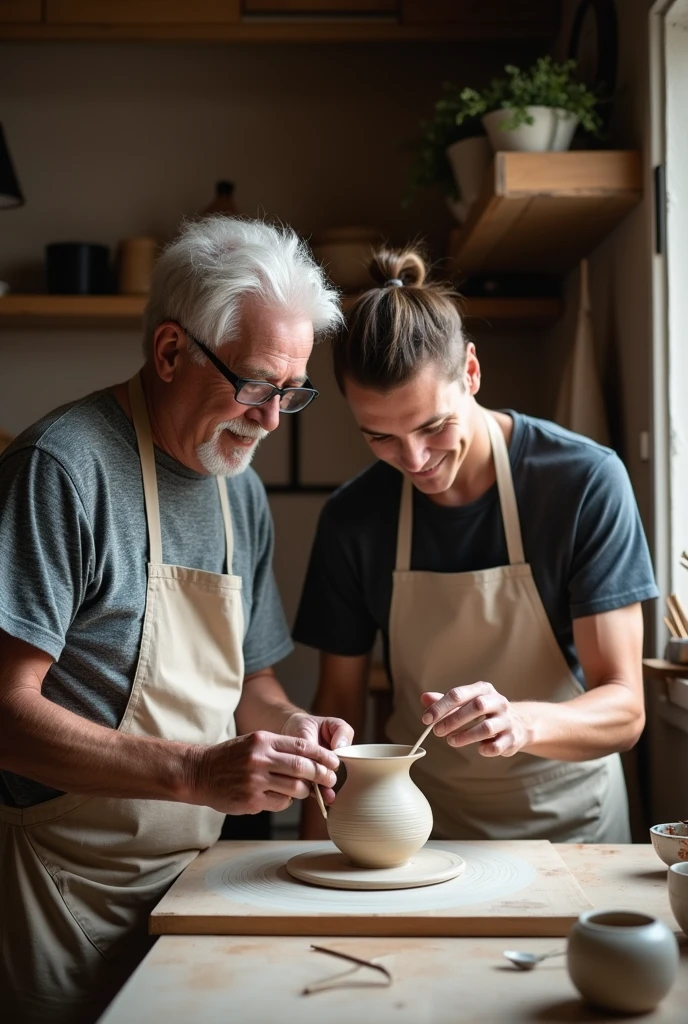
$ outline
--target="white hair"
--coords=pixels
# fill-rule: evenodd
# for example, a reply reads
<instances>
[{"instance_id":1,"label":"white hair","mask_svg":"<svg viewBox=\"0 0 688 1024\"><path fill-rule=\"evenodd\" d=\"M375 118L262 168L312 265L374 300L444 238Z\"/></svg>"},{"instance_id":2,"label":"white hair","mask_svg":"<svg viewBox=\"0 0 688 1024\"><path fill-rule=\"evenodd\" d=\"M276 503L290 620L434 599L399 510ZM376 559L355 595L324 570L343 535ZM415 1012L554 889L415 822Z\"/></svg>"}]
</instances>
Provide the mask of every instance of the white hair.
<instances>
[{"instance_id":1,"label":"white hair","mask_svg":"<svg viewBox=\"0 0 688 1024\"><path fill-rule=\"evenodd\" d=\"M304 318L312 323L316 339L326 336L343 322L337 290L329 285L323 270L315 261L307 246L289 226L271 226L261 221L223 215L214 215L184 224L179 236L163 249L154 269L149 297L144 316L144 347L147 357L151 354L154 332L159 324L168 319L176 321L214 349L231 337L238 324L243 300L249 296L256 296L268 307ZM193 357L203 362L204 358L193 346Z\"/></svg>"}]
</instances>

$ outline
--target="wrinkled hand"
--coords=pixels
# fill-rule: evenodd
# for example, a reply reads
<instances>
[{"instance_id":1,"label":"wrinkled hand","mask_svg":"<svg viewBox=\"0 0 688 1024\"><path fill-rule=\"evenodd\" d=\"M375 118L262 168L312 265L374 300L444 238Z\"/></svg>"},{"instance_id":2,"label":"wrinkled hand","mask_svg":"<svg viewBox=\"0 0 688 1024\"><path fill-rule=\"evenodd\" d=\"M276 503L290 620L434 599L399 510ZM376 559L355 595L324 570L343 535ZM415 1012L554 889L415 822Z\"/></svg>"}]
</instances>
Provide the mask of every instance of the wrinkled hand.
<instances>
[{"instance_id":1,"label":"wrinkled hand","mask_svg":"<svg viewBox=\"0 0 688 1024\"><path fill-rule=\"evenodd\" d=\"M518 705L511 703L488 682L481 681L452 689L445 694L430 692L422 693L421 700L426 709L422 721L427 726L433 721L438 723L433 730L434 735L446 739L451 747L462 747L475 743L479 744L478 751L485 756L512 756L524 747L529 739L525 724L518 711Z\"/></svg>"},{"instance_id":2,"label":"wrinkled hand","mask_svg":"<svg viewBox=\"0 0 688 1024\"><path fill-rule=\"evenodd\" d=\"M323 787L323 793L333 793L339 761L332 751L305 737L259 731L209 747L200 748L196 763L192 802L209 806L225 814L254 814L264 810L281 812L295 799L303 799L310 795L312 781Z\"/></svg>"},{"instance_id":3,"label":"wrinkled hand","mask_svg":"<svg viewBox=\"0 0 688 1024\"><path fill-rule=\"evenodd\" d=\"M315 716L302 712L296 712L287 719L281 730L283 735L288 735L302 738L312 744L317 744L328 750L335 750L339 747L349 746L353 742L354 732L351 726L342 719L336 718ZM325 786L321 785L321 790L325 804L331 804L336 797L332 786Z\"/></svg>"}]
</instances>

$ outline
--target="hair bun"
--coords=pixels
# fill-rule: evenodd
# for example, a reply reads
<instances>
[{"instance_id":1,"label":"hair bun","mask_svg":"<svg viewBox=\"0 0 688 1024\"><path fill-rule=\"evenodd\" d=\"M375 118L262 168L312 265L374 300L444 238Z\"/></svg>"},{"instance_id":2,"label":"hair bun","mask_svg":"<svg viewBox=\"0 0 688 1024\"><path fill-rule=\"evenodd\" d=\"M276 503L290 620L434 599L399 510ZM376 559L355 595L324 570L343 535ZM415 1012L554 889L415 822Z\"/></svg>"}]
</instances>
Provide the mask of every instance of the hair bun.
<instances>
[{"instance_id":1,"label":"hair bun","mask_svg":"<svg viewBox=\"0 0 688 1024\"><path fill-rule=\"evenodd\" d=\"M427 274L427 267L424 259L418 250L410 247L403 249L396 249L384 247L375 252L369 268L370 275L379 286L384 287L391 281L400 280L405 287L423 288Z\"/></svg>"}]
</instances>

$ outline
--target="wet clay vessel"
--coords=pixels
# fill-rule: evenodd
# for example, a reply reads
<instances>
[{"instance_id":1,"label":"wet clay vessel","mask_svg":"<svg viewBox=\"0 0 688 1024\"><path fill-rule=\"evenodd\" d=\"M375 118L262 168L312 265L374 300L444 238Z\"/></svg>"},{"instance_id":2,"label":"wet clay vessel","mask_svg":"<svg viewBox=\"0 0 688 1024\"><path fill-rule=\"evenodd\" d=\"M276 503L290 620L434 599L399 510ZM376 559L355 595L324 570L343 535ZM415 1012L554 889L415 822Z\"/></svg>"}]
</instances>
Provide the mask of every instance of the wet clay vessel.
<instances>
[{"instance_id":1,"label":"wet clay vessel","mask_svg":"<svg viewBox=\"0 0 688 1024\"><path fill-rule=\"evenodd\" d=\"M372 868L390 868L404 864L425 844L431 833L433 822L430 805L408 774L414 762L426 754L422 747L409 757L411 746L390 744L363 744L337 749L336 753L346 769L346 780L329 811L327 825L330 838L340 851L359 867Z\"/></svg>"}]
</instances>

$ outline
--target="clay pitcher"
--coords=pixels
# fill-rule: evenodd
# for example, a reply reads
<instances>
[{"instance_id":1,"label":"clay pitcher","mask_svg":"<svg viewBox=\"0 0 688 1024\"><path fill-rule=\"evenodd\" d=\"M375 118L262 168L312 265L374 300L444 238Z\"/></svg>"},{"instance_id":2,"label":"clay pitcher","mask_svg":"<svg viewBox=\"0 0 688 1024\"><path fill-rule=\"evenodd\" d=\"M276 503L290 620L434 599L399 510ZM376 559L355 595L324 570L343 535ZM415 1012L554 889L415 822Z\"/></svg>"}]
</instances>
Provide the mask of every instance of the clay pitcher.
<instances>
[{"instance_id":1,"label":"clay pitcher","mask_svg":"<svg viewBox=\"0 0 688 1024\"><path fill-rule=\"evenodd\" d=\"M389 868L403 864L426 843L433 826L432 812L428 801L412 780L409 773L412 764L426 753L422 747L410 757L411 745L379 744L362 744L337 749L336 754L346 768L346 780L328 814L327 827L332 842L356 865L369 868Z\"/></svg>"}]
</instances>

